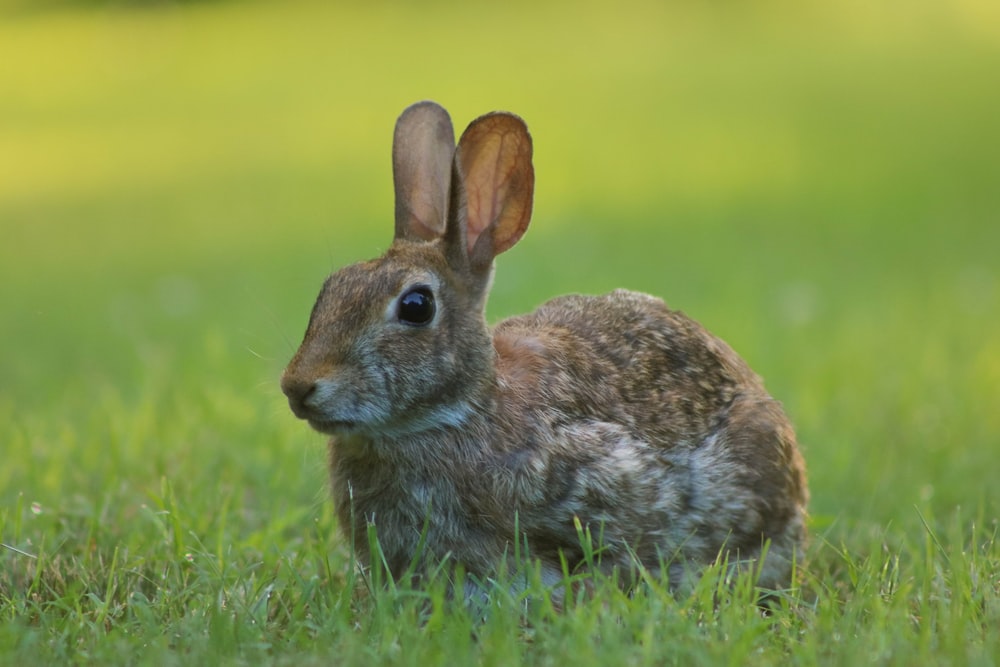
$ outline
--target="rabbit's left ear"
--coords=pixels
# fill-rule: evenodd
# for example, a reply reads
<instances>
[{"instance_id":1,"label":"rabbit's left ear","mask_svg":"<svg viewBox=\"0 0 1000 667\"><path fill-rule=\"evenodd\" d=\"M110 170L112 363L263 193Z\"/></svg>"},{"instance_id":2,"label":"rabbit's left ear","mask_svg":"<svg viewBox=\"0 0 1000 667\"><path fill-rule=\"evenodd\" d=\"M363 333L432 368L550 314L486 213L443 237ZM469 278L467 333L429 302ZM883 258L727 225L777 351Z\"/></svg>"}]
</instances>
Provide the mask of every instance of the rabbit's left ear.
<instances>
[{"instance_id":1,"label":"rabbit's left ear","mask_svg":"<svg viewBox=\"0 0 1000 667\"><path fill-rule=\"evenodd\" d=\"M393 145L393 171L395 191L395 239L432 240L443 235L446 225L453 158L455 150L454 132L449 114L435 102L424 101L413 104L402 113L396 123Z\"/></svg>"},{"instance_id":2,"label":"rabbit's left ear","mask_svg":"<svg viewBox=\"0 0 1000 667\"><path fill-rule=\"evenodd\" d=\"M533 199L534 173L532 163L532 141L524 121L515 115L504 112L495 112L481 117L471 123L462 136L455 154L456 184L464 189L465 207L452 212L463 229L470 266L480 270L491 266L493 258L511 247L524 235L530 220Z\"/></svg>"}]
</instances>

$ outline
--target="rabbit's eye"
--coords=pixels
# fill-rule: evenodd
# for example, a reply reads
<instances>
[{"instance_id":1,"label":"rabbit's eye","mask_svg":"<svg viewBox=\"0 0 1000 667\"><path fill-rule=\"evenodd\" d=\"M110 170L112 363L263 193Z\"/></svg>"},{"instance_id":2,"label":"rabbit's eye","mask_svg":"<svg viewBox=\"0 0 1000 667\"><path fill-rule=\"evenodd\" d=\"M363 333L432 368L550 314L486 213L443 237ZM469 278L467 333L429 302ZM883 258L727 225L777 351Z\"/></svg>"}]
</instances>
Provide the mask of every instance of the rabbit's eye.
<instances>
[{"instance_id":1,"label":"rabbit's eye","mask_svg":"<svg viewBox=\"0 0 1000 667\"><path fill-rule=\"evenodd\" d=\"M435 312L435 306L433 294L429 288L421 286L414 288L407 292L398 301L398 318L401 323L415 326L426 325L433 319Z\"/></svg>"}]
</instances>

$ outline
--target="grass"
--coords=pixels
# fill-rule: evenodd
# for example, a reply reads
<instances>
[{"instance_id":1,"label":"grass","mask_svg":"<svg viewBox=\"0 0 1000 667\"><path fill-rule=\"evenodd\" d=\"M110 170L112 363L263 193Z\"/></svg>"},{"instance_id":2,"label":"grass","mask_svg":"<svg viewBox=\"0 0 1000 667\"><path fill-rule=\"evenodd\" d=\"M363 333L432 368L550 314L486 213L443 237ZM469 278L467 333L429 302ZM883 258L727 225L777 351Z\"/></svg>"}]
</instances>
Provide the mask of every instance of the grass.
<instances>
[{"instance_id":1,"label":"grass","mask_svg":"<svg viewBox=\"0 0 1000 667\"><path fill-rule=\"evenodd\" d=\"M531 3L333 6L305 3L4 3L0 10L0 214L0 653L10 664L774 664L996 664L1000 658L1000 493L995 482L1000 458L1000 189L1000 94L996 86L1000 17L993 2L729 3L715 7L635 1L623 6ZM525 116L535 137L538 186L534 224L522 244L500 259L490 318L526 311L553 294L627 286L661 295L731 342L766 379L795 421L811 471L813 539L801 580L769 617L756 612L750 579L727 586L715 567L692 594L674 598L653 580L629 598L603 580L559 614L537 586L528 601L500 592L485 612L443 605L440 583L421 591L371 588L355 572L326 495L323 442L289 414L276 379L297 344L322 277L335 266L379 253L390 235L389 145L393 119L406 104L426 96L444 102L460 125L490 108L508 108Z\"/></svg>"}]
</instances>

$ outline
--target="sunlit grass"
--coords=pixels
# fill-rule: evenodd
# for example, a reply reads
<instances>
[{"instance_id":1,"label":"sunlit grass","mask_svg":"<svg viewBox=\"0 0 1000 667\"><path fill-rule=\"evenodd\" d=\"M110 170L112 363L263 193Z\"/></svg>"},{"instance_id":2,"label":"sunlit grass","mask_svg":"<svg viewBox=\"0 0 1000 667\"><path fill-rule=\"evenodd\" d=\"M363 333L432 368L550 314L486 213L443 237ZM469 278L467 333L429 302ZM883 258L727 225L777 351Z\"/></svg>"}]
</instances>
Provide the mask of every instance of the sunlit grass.
<instances>
[{"instance_id":1,"label":"sunlit grass","mask_svg":"<svg viewBox=\"0 0 1000 667\"><path fill-rule=\"evenodd\" d=\"M454 664L929 663L992 664L1000 653L1000 559L996 463L1000 458L1000 224L999 17L996 2L947 3L684 3L455 5L226 2L10 3L0 6L0 543L0 612L0 656L16 662ZM326 495L323 442L289 414L275 380L297 344L322 277L333 267L379 253L391 236L389 145L393 120L406 103L429 96L448 106L459 129L477 114L501 107L524 115L534 135L538 181L534 224L522 244L500 259L490 318L523 311L556 294L626 286L659 294L730 341L762 375L795 420L810 468L814 536L801 582L768 617L757 612L749 580L720 591L715 569L690 596L674 597L653 582L629 597L602 581L559 614L536 587L528 600L498 591L485 618L442 601L445 589L370 592L353 571Z\"/></svg>"}]
</instances>

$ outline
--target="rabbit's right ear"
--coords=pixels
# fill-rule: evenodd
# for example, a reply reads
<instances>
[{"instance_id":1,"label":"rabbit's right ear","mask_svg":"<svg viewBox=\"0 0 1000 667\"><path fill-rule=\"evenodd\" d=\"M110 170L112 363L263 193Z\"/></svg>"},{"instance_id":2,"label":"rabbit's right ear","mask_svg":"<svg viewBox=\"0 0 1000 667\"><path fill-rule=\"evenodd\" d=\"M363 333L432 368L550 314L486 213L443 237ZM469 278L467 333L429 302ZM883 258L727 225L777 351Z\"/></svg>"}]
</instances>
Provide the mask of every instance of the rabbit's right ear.
<instances>
[{"instance_id":1,"label":"rabbit's right ear","mask_svg":"<svg viewBox=\"0 0 1000 667\"><path fill-rule=\"evenodd\" d=\"M464 189L465 205L452 212L458 224L458 231L464 238L468 260L473 269L481 270L490 267L495 257L510 248L522 237L528 226L532 210L534 179L532 160L532 141L523 119L507 112L492 112L472 122L461 137L455 155L457 187Z\"/></svg>"},{"instance_id":2,"label":"rabbit's right ear","mask_svg":"<svg viewBox=\"0 0 1000 667\"><path fill-rule=\"evenodd\" d=\"M441 236L445 231L449 200L449 192L455 144L453 127L448 113L439 105L429 100L410 105L397 120L393 143L393 171L395 191L395 239L432 240Z\"/></svg>"}]
</instances>

